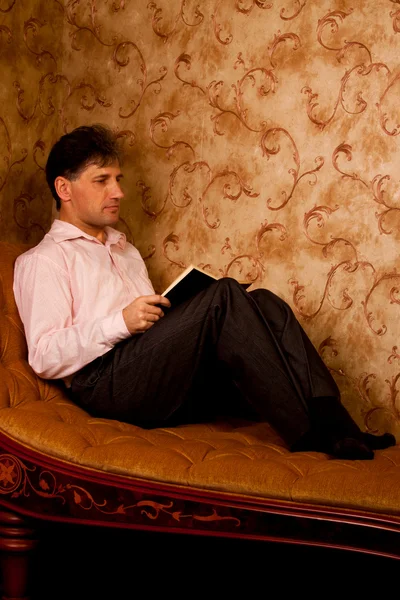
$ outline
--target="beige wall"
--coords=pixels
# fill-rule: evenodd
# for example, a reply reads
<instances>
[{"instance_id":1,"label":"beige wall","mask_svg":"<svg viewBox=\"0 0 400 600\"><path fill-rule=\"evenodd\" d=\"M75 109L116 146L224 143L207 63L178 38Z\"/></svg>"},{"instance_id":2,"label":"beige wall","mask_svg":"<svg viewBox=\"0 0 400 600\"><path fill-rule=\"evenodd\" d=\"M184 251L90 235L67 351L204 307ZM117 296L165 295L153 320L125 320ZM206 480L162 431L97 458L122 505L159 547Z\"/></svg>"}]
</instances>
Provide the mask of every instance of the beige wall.
<instances>
[{"instance_id":1,"label":"beige wall","mask_svg":"<svg viewBox=\"0 0 400 600\"><path fill-rule=\"evenodd\" d=\"M0 239L33 243L40 240L49 224L52 210L51 196L47 190L43 167L52 142L61 131L59 123L59 101L56 88L57 74L61 72L62 50L63 11L57 3L44 0L34 2L30 1L0 0L0 213Z\"/></svg>"},{"instance_id":2,"label":"beige wall","mask_svg":"<svg viewBox=\"0 0 400 600\"><path fill-rule=\"evenodd\" d=\"M52 202L42 173L48 150L60 134L84 123L106 122L119 132L125 148L125 197L120 226L143 254L156 287L160 290L190 262L204 266L213 273L254 280L254 287L267 286L287 300L335 375L346 405L360 424L372 430L388 429L400 435L399 399L400 351L397 347L400 288L398 257L400 245L400 110L397 101L400 89L400 6L396 2L369 0L159 0L155 2L126 0L0 1L0 58L2 70L0 120L0 239L38 242L51 223Z\"/></svg>"}]
</instances>

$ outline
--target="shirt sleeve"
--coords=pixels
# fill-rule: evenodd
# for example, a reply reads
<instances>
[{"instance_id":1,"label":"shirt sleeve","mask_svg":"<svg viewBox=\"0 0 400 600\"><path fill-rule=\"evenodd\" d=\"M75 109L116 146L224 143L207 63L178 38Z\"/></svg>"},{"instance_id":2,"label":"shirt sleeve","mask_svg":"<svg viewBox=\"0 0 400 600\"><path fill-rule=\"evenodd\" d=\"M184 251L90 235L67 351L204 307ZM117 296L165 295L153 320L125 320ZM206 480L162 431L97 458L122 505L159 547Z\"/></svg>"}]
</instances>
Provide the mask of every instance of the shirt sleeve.
<instances>
[{"instance_id":1,"label":"shirt sleeve","mask_svg":"<svg viewBox=\"0 0 400 600\"><path fill-rule=\"evenodd\" d=\"M14 276L14 294L20 316L24 326L28 349L28 362L39 377L50 379L63 378L73 374L93 360L109 351L118 342L130 337L121 310L109 315L77 324L73 324L73 301L68 273L47 257L39 255L20 256L16 262Z\"/></svg>"},{"instance_id":2,"label":"shirt sleeve","mask_svg":"<svg viewBox=\"0 0 400 600\"><path fill-rule=\"evenodd\" d=\"M128 276L131 281L135 281L139 278L141 282L142 286L141 294L145 290L146 294L156 294L153 285L149 277L147 268L145 263L141 255L137 249L131 244L127 242L127 247L132 259L126 262L128 269Z\"/></svg>"}]
</instances>

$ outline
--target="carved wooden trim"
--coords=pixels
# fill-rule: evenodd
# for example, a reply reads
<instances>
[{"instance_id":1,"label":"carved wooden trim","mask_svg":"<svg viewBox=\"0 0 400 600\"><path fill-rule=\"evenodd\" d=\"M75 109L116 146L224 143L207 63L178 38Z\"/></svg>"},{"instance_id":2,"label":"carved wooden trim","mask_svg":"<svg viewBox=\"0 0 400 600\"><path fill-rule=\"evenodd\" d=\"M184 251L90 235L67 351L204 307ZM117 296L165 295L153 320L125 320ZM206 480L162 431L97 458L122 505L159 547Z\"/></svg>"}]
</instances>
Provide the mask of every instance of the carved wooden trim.
<instances>
[{"instance_id":1,"label":"carved wooden trim","mask_svg":"<svg viewBox=\"0 0 400 600\"><path fill-rule=\"evenodd\" d=\"M145 530L165 531L284 542L356 550L400 559L400 520L397 516L383 515L353 510L251 497L141 480L81 467L38 453L0 434L0 505L25 515L47 520Z\"/></svg>"}]
</instances>

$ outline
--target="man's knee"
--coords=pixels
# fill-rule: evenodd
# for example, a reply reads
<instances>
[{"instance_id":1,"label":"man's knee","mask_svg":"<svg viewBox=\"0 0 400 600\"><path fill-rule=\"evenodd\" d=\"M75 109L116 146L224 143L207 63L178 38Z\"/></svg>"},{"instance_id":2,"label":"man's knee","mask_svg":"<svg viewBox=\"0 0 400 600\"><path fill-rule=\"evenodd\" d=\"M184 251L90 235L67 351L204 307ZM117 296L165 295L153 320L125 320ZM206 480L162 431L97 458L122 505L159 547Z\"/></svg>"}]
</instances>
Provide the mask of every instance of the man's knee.
<instances>
[{"instance_id":1,"label":"man's knee","mask_svg":"<svg viewBox=\"0 0 400 600\"><path fill-rule=\"evenodd\" d=\"M270 290L262 288L251 291L250 294L260 308L268 314L268 316L277 322L286 322L289 316L294 316L290 305L284 300Z\"/></svg>"},{"instance_id":2,"label":"man's knee","mask_svg":"<svg viewBox=\"0 0 400 600\"><path fill-rule=\"evenodd\" d=\"M294 317L292 309L284 300L268 289L262 288L247 292L243 286L235 279L228 277L223 277L212 284L214 297L222 297L226 299L235 298L241 302L244 300L250 308L254 301L266 318L273 321L278 325L278 323L283 325L292 317Z\"/></svg>"},{"instance_id":3,"label":"man's knee","mask_svg":"<svg viewBox=\"0 0 400 600\"><path fill-rule=\"evenodd\" d=\"M232 289L242 288L242 287L238 281L231 277L223 277L219 279L216 282L217 287Z\"/></svg>"},{"instance_id":4,"label":"man's knee","mask_svg":"<svg viewBox=\"0 0 400 600\"><path fill-rule=\"evenodd\" d=\"M261 299L268 298L269 301L272 302L276 303L278 305L283 305L288 306L286 302L279 296L270 290L265 288L260 288L250 292L253 297L257 300L257 299Z\"/></svg>"},{"instance_id":5,"label":"man's knee","mask_svg":"<svg viewBox=\"0 0 400 600\"><path fill-rule=\"evenodd\" d=\"M211 284L205 292L211 300L211 306L217 305L221 307L235 306L237 307L241 306L243 311L245 309L245 305L249 303L250 298L247 297L247 293L241 284L231 277L222 277Z\"/></svg>"},{"instance_id":6,"label":"man's knee","mask_svg":"<svg viewBox=\"0 0 400 600\"><path fill-rule=\"evenodd\" d=\"M258 305L267 307L271 311L278 311L282 316L292 312L291 307L280 297L268 289L264 288L260 288L255 290L250 291L249 294ZM215 282L216 289L219 290L235 294L247 294L245 289L236 279L229 277L223 277Z\"/></svg>"},{"instance_id":7,"label":"man's knee","mask_svg":"<svg viewBox=\"0 0 400 600\"><path fill-rule=\"evenodd\" d=\"M227 298L230 297L242 297L246 293L245 289L238 281L233 278L229 277L222 277L213 284L216 296L221 295Z\"/></svg>"}]
</instances>

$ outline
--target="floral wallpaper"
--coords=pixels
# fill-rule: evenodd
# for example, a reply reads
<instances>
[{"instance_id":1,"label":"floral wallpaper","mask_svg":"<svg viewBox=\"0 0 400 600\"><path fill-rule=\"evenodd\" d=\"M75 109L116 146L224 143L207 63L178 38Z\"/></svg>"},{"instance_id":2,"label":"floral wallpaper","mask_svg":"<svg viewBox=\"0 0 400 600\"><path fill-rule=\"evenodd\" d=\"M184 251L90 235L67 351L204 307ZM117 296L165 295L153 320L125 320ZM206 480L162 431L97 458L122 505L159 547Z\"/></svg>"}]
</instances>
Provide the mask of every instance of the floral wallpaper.
<instances>
[{"instance_id":1,"label":"floral wallpaper","mask_svg":"<svg viewBox=\"0 0 400 600\"><path fill-rule=\"evenodd\" d=\"M124 150L125 197L119 226L142 252L155 286L160 291L192 261L216 275L227 275L253 282L253 287L267 287L286 299L336 378L344 403L361 426L372 431L390 430L400 438L400 345L397 338L400 297L400 272L398 262L400 246L400 61L400 1L387 0L145 0L0 0L0 62L2 67L0 117L0 240L38 243L56 215L42 170L52 143L62 134L81 124L104 122L117 132Z\"/></svg>"}]
</instances>

